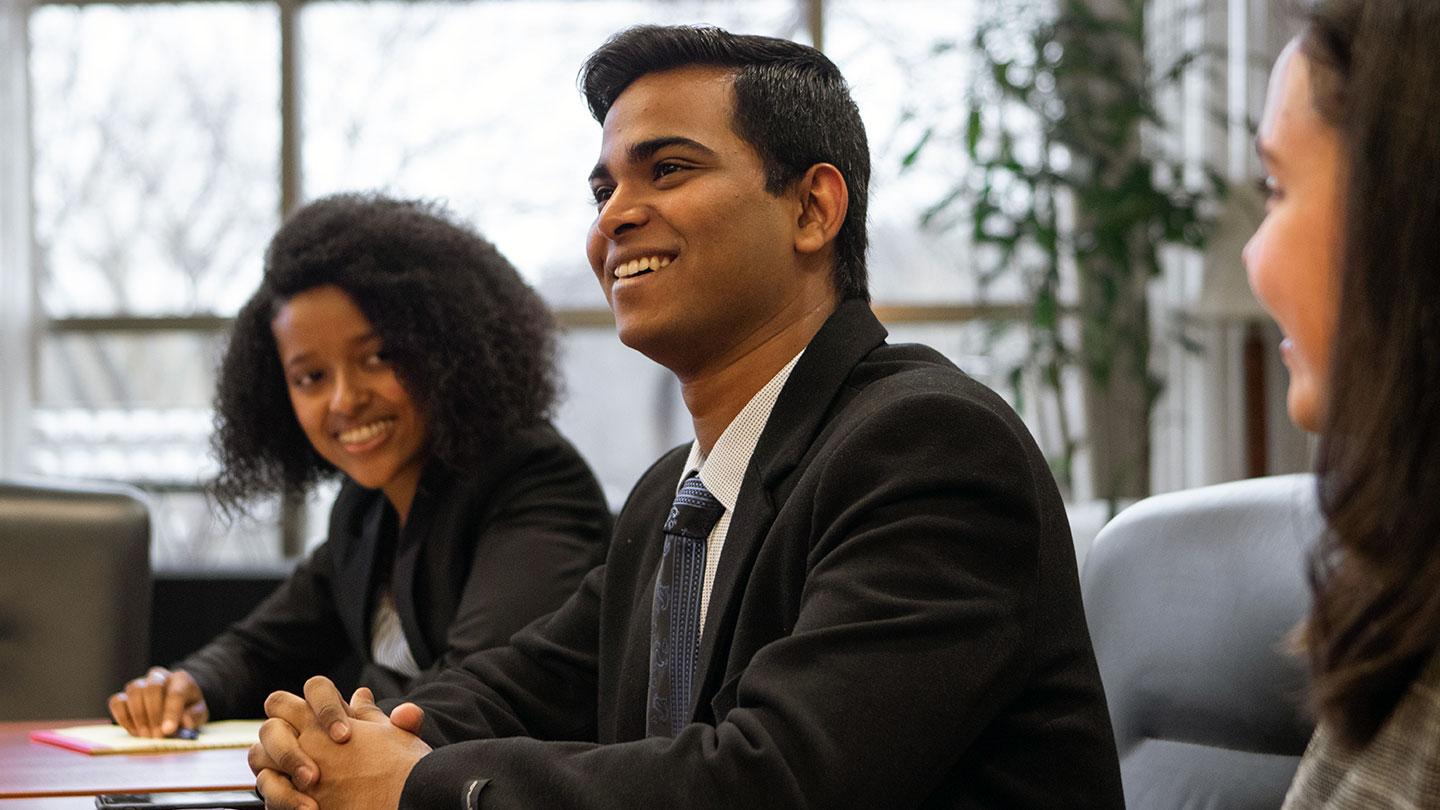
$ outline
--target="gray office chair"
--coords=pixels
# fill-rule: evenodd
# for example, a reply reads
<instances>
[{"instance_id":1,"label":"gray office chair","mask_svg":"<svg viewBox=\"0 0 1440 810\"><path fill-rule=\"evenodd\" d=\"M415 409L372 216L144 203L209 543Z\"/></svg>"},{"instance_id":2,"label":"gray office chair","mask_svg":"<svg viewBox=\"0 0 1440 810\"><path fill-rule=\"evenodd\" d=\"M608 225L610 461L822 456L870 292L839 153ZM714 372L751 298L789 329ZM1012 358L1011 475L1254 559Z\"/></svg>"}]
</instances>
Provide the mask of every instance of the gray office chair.
<instances>
[{"instance_id":1,"label":"gray office chair","mask_svg":"<svg viewBox=\"0 0 1440 810\"><path fill-rule=\"evenodd\" d=\"M1082 577L1083 596L1119 751L1127 806L1133 810L1200 808L1279 808L1314 724L1302 708L1305 663L1283 652L1284 638L1308 610L1307 557L1324 524L1316 506L1313 475L1291 475L1235 482L1152 497L1122 512L1100 532L1089 554Z\"/></svg>"},{"instance_id":2,"label":"gray office chair","mask_svg":"<svg viewBox=\"0 0 1440 810\"><path fill-rule=\"evenodd\" d=\"M150 524L147 508L135 490L113 485L0 482L0 721L104 717L107 696L146 667L152 582L149 562Z\"/></svg>"}]
</instances>

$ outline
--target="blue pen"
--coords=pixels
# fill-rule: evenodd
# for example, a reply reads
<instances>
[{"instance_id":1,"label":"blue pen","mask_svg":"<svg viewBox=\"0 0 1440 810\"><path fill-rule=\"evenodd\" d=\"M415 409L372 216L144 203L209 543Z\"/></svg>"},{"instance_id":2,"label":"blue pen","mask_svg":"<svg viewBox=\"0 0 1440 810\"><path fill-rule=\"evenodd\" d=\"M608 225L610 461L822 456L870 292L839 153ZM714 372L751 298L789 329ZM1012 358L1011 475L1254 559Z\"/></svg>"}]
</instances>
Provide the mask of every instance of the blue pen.
<instances>
[{"instance_id":1,"label":"blue pen","mask_svg":"<svg viewBox=\"0 0 1440 810\"><path fill-rule=\"evenodd\" d=\"M174 734L175 738L185 740L194 740L198 739L199 731L198 729L186 728L181 728Z\"/></svg>"}]
</instances>

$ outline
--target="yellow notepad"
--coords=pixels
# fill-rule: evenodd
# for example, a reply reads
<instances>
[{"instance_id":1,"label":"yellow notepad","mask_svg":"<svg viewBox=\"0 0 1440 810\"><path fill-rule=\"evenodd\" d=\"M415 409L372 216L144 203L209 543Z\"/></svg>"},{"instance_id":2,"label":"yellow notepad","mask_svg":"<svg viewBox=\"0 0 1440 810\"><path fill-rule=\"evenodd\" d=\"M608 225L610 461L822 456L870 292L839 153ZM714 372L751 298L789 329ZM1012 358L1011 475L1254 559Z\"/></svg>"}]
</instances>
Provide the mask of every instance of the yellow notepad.
<instances>
[{"instance_id":1,"label":"yellow notepad","mask_svg":"<svg viewBox=\"0 0 1440 810\"><path fill-rule=\"evenodd\" d=\"M230 720L209 723L201 726L197 739L162 738L158 739L131 736L123 727L111 724L81 726L35 731L30 736L32 740L94 755L113 754L137 754L225 748L247 748L257 742L261 720Z\"/></svg>"}]
</instances>

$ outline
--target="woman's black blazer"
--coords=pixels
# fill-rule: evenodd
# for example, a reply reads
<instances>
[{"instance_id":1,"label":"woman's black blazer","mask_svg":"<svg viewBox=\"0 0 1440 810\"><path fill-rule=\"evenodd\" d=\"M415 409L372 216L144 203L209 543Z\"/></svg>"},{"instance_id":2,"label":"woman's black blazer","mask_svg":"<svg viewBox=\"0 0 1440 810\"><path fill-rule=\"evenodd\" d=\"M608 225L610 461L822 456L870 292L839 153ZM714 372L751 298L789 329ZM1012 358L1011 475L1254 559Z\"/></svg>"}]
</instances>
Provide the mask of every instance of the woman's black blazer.
<instances>
[{"instance_id":1,"label":"woman's black blazer","mask_svg":"<svg viewBox=\"0 0 1440 810\"><path fill-rule=\"evenodd\" d=\"M310 675L359 670L358 685L370 686L378 698L399 696L473 651L503 645L515 631L559 606L576 588L587 571L603 559L610 529L610 514L593 474L573 446L547 424L515 434L482 465L460 474L433 460L425 468L406 524L397 536L395 511L380 491L364 489L347 478L331 510L328 538L252 613L180 663L199 683L213 719L263 716L264 697L278 688L298 692ZM370 627L376 593L387 568L401 623L420 674L408 679L370 661Z\"/></svg>"}]
</instances>

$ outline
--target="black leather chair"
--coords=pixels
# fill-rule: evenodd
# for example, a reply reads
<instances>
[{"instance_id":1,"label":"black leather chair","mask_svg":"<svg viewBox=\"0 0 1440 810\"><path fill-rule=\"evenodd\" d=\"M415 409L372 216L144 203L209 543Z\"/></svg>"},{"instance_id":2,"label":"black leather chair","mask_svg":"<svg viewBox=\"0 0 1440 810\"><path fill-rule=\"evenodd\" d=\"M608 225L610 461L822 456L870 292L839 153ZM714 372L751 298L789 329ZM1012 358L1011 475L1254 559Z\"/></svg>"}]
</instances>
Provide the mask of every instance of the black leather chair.
<instances>
[{"instance_id":1,"label":"black leather chair","mask_svg":"<svg viewBox=\"0 0 1440 810\"><path fill-rule=\"evenodd\" d=\"M1308 610L1307 557L1323 527L1311 475L1289 475L1235 482L1152 497L1122 512L1099 533L1086 561L1082 582L1086 610L1116 735L1127 805L1132 810L1199 808L1279 808L1314 726L1304 709L1305 663L1284 651L1285 637Z\"/></svg>"},{"instance_id":2,"label":"black leather chair","mask_svg":"<svg viewBox=\"0 0 1440 810\"><path fill-rule=\"evenodd\" d=\"M151 586L149 512L137 491L116 485L0 482L0 720L87 718L106 716L106 697L147 665Z\"/></svg>"}]
</instances>

